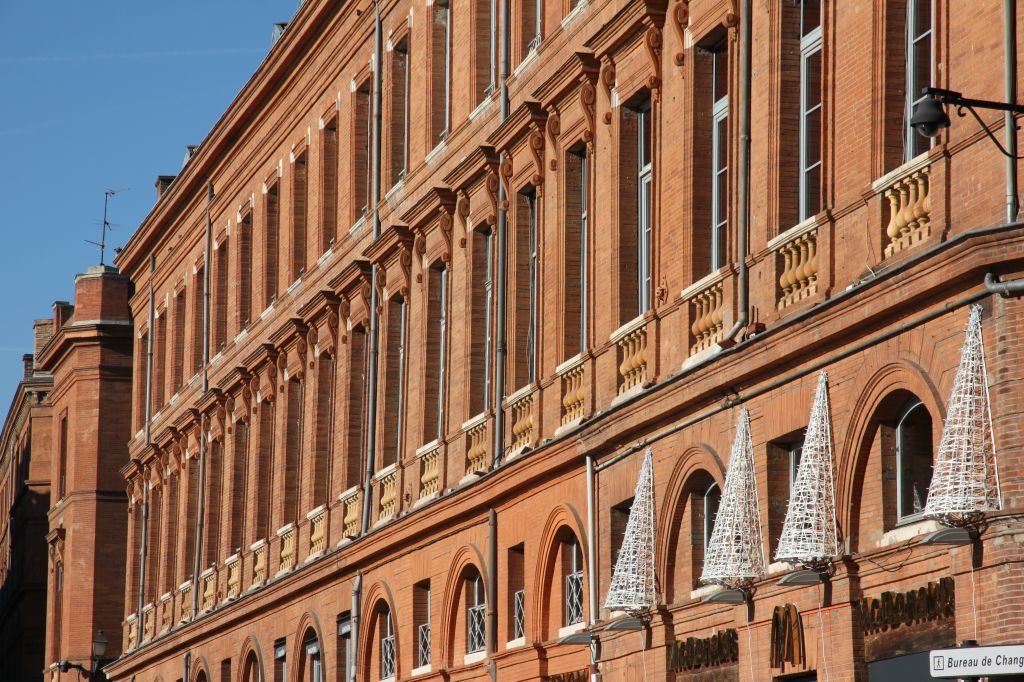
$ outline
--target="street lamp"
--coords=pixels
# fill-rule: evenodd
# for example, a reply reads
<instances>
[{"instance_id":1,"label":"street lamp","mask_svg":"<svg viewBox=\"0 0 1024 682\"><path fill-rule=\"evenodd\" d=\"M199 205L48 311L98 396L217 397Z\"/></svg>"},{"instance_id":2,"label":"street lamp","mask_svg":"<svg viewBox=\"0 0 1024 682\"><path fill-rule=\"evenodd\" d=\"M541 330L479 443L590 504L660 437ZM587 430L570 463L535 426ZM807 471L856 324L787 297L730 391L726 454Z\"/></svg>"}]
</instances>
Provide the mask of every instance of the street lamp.
<instances>
[{"instance_id":1,"label":"street lamp","mask_svg":"<svg viewBox=\"0 0 1024 682\"><path fill-rule=\"evenodd\" d=\"M965 110L970 112L981 126L986 134L995 144L1003 155L1012 158L1024 158L1013 154L1005 149L982 120L975 109L982 109L1004 111L1016 114L1024 114L1024 105L966 98L960 93L952 90L928 87L921 90L926 96L919 103L909 123L917 132L924 136L933 138L950 125L950 119L943 105L955 106L958 117L966 117Z\"/></svg>"},{"instance_id":2,"label":"street lamp","mask_svg":"<svg viewBox=\"0 0 1024 682\"><path fill-rule=\"evenodd\" d=\"M92 658L91 667L87 669L80 664L65 660L60 661L57 665L58 670L63 673L75 670L87 679L98 680L106 680L106 676L100 669L100 665L103 661L105 656L108 643L108 639L104 634L102 630L98 630L92 642Z\"/></svg>"}]
</instances>

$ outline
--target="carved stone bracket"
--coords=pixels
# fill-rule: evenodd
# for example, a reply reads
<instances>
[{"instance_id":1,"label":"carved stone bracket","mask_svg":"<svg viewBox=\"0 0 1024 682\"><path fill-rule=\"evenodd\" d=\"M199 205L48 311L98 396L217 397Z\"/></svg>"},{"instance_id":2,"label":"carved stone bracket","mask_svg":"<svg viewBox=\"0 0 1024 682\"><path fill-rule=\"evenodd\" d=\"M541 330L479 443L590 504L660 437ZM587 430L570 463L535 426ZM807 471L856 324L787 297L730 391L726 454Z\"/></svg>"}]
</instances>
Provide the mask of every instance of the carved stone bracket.
<instances>
[{"instance_id":1,"label":"carved stone bracket","mask_svg":"<svg viewBox=\"0 0 1024 682\"><path fill-rule=\"evenodd\" d=\"M612 121L611 102L611 94L616 82L616 71L614 63L609 57L604 57L600 72L600 80L605 90L608 101L608 109L603 116L603 120L606 125L610 125Z\"/></svg>"},{"instance_id":2,"label":"carved stone bracket","mask_svg":"<svg viewBox=\"0 0 1024 682\"><path fill-rule=\"evenodd\" d=\"M685 30L689 21L689 0L676 0L671 11L672 22L679 44L679 50L674 56L674 63L681 68L685 62L685 54L683 51L685 44Z\"/></svg>"},{"instance_id":3,"label":"carved stone bracket","mask_svg":"<svg viewBox=\"0 0 1024 682\"><path fill-rule=\"evenodd\" d=\"M544 180L544 153L545 143L543 133L539 125L534 125L528 141L528 145L533 159L535 171L531 178L532 183L535 187L539 196L540 196ZM506 183L506 195L509 196L508 191L508 186Z\"/></svg>"},{"instance_id":4,"label":"carved stone bracket","mask_svg":"<svg viewBox=\"0 0 1024 682\"><path fill-rule=\"evenodd\" d=\"M502 202L502 209L507 211L509 207L510 187L510 181L513 174L513 165L511 155L506 155L500 167L501 182L504 189L504 194L505 198Z\"/></svg>"},{"instance_id":5,"label":"carved stone bracket","mask_svg":"<svg viewBox=\"0 0 1024 682\"><path fill-rule=\"evenodd\" d=\"M439 226L441 234L444 240L445 246L442 256L442 260L447 266L451 265L452 240L453 224L454 224L453 215L447 208L443 207L439 209Z\"/></svg>"},{"instance_id":6,"label":"carved stone bracket","mask_svg":"<svg viewBox=\"0 0 1024 682\"><path fill-rule=\"evenodd\" d=\"M485 187L490 204L491 210L490 214L486 218L486 222L492 226L496 225L498 212L498 200L499 178L498 174L493 169L488 169L485 181Z\"/></svg>"},{"instance_id":7,"label":"carved stone bracket","mask_svg":"<svg viewBox=\"0 0 1024 682\"><path fill-rule=\"evenodd\" d=\"M661 55L663 43L663 38L661 30L655 26L650 26L645 33L643 42L649 60L651 64L651 74L647 80L647 86L652 92L652 99L657 100L661 81Z\"/></svg>"},{"instance_id":8,"label":"carved stone bracket","mask_svg":"<svg viewBox=\"0 0 1024 682\"><path fill-rule=\"evenodd\" d=\"M596 90L593 84L589 78L583 76L580 88L580 99L586 119L586 129L583 134L584 141L592 148L594 142L596 130Z\"/></svg>"}]
</instances>

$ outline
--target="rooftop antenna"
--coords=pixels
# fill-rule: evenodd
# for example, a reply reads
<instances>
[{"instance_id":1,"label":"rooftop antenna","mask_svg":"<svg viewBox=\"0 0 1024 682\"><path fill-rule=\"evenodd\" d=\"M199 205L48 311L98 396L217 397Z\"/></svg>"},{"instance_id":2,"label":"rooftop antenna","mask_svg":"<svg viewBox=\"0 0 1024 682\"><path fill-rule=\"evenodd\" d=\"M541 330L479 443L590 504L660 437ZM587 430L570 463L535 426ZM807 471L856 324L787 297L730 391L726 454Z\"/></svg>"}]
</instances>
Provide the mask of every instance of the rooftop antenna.
<instances>
[{"instance_id":1,"label":"rooftop antenna","mask_svg":"<svg viewBox=\"0 0 1024 682\"><path fill-rule=\"evenodd\" d=\"M122 189L107 189L104 193L104 203L103 218L101 228L101 238L99 242L88 240L83 240L98 247L100 251L100 266L104 265L106 238L106 232L112 228L111 224L108 220L108 209L109 199L116 194L127 190L127 187Z\"/></svg>"}]
</instances>

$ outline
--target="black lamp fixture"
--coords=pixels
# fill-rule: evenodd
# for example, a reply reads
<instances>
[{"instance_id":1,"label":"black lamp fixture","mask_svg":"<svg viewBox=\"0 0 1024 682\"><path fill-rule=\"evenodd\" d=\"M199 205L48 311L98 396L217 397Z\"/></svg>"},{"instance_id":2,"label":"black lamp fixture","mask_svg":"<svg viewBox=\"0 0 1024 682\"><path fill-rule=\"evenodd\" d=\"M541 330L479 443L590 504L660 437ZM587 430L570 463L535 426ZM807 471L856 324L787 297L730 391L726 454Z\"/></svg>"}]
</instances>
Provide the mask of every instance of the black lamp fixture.
<instances>
[{"instance_id":1,"label":"black lamp fixture","mask_svg":"<svg viewBox=\"0 0 1024 682\"><path fill-rule=\"evenodd\" d=\"M80 675L86 679L96 680L101 681L106 680L106 676L100 669L101 662L104 662L107 646L109 641L102 630L98 630L92 642L92 659L90 668L86 668L80 664L65 660L58 662L57 668L60 672L65 673L74 670L78 671Z\"/></svg>"},{"instance_id":2,"label":"black lamp fixture","mask_svg":"<svg viewBox=\"0 0 1024 682\"><path fill-rule=\"evenodd\" d=\"M945 105L955 106L958 117L965 117L967 110L971 113L988 136L1005 156L1013 158L1024 158L1024 156L1016 156L1007 151L992 133L977 113L976 109L1005 111L1017 114L1024 114L1024 105L1014 104L967 98L958 92L946 89L928 87L921 90L926 95L918 104L908 124L922 135L933 138L950 125L950 119L944 108Z\"/></svg>"}]
</instances>

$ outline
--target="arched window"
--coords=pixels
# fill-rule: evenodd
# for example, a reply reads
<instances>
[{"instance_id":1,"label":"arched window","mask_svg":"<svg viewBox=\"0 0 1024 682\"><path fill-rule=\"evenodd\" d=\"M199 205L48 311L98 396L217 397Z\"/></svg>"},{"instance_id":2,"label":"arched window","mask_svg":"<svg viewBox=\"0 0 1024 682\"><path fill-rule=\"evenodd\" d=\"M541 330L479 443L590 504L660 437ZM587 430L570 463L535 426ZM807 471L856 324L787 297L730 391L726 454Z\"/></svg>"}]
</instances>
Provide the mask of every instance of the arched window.
<instances>
[{"instance_id":1,"label":"arched window","mask_svg":"<svg viewBox=\"0 0 1024 682\"><path fill-rule=\"evenodd\" d=\"M394 630L389 607L384 606L378 615L379 631L380 669L380 679L385 680L394 677L396 673L396 655Z\"/></svg>"},{"instance_id":2,"label":"arched window","mask_svg":"<svg viewBox=\"0 0 1024 682\"><path fill-rule=\"evenodd\" d=\"M324 678L323 674L322 655L319 640L315 632L311 628L307 632L302 644L303 658L303 662L300 679L304 682L323 682Z\"/></svg>"},{"instance_id":3,"label":"arched window","mask_svg":"<svg viewBox=\"0 0 1024 682\"><path fill-rule=\"evenodd\" d=\"M583 572L583 557L579 542L574 536L562 542L562 570L564 585L564 625L569 626L582 623L584 619Z\"/></svg>"},{"instance_id":4,"label":"arched window","mask_svg":"<svg viewBox=\"0 0 1024 682\"><path fill-rule=\"evenodd\" d=\"M915 398L908 402L900 414L896 426L895 441L897 476L898 517L901 522L919 517L923 512L932 475L933 456L932 437L932 422L931 417L923 403Z\"/></svg>"},{"instance_id":5,"label":"arched window","mask_svg":"<svg viewBox=\"0 0 1024 682\"><path fill-rule=\"evenodd\" d=\"M467 622L467 653L473 653L483 651L486 646L486 600L482 578L479 572L474 571L467 579L466 586Z\"/></svg>"},{"instance_id":6,"label":"arched window","mask_svg":"<svg viewBox=\"0 0 1024 682\"><path fill-rule=\"evenodd\" d=\"M706 553L710 541L721 499L721 492L720 488L716 482L712 482L703 495L703 548Z\"/></svg>"},{"instance_id":7,"label":"arched window","mask_svg":"<svg viewBox=\"0 0 1024 682\"><path fill-rule=\"evenodd\" d=\"M243 664L242 671L242 678L243 682L262 682L262 678L257 658L255 652L250 651Z\"/></svg>"}]
</instances>

